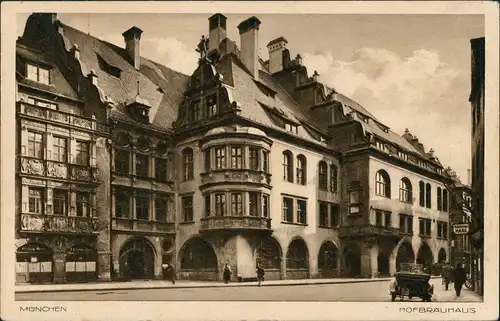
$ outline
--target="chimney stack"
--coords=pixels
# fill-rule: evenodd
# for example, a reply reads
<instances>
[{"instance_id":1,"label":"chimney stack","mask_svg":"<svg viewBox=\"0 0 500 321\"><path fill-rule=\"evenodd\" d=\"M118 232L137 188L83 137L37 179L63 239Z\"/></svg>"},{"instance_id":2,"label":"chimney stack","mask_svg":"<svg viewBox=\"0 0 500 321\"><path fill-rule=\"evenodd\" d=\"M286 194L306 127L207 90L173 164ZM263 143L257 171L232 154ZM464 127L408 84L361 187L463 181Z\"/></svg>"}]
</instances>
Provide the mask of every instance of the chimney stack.
<instances>
[{"instance_id":1,"label":"chimney stack","mask_svg":"<svg viewBox=\"0 0 500 321\"><path fill-rule=\"evenodd\" d=\"M134 26L133 27L124 32L122 35L124 37L126 50L129 56L129 60L136 69L140 69L140 43L141 35L143 31L139 28Z\"/></svg>"},{"instance_id":2,"label":"chimney stack","mask_svg":"<svg viewBox=\"0 0 500 321\"><path fill-rule=\"evenodd\" d=\"M261 22L256 16L252 16L238 25L240 35L241 51L241 59L243 63L247 68L254 78L254 79L258 80L259 76L258 71L259 71L258 64L258 32Z\"/></svg>"},{"instance_id":3,"label":"chimney stack","mask_svg":"<svg viewBox=\"0 0 500 321\"><path fill-rule=\"evenodd\" d=\"M286 49L288 41L283 37L278 38L273 40L269 42L267 46L269 54L269 71L273 74L277 72L282 71L284 67L284 58L283 53Z\"/></svg>"},{"instance_id":4,"label":"chimney stack","mask_svg":"<svg viewBox=\"0 0 500 321\"><path fill-rule=\"evenodd\" d=\"M219 46L222 40L227 39L226 32L226 25L227 17L219 13L212 15L209 19L208 17L209 23L209 33L208 54L214 50L219 50Z\"/></svg>"}]
</instances>

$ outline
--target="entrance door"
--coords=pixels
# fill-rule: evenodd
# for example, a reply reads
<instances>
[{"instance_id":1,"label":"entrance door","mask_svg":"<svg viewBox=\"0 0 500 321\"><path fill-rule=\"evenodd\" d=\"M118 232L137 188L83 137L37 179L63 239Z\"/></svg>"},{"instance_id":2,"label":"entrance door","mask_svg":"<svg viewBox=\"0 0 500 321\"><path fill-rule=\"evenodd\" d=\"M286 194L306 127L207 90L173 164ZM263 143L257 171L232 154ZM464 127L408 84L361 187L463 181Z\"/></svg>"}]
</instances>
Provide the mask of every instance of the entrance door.
<instances>
[{"instance_id":1,"label":"entrance door","mask_svg":"<svg viewBox=\"0 0 500 321\"><path fill-rule=\"evenodd\" d=\"M120 255L120 270L123 277L130 279L150 279L154 278L154 251L152 246L146 239L140 238L136 238L128 241L122 248Z\"/></svg>"}]
</instances>

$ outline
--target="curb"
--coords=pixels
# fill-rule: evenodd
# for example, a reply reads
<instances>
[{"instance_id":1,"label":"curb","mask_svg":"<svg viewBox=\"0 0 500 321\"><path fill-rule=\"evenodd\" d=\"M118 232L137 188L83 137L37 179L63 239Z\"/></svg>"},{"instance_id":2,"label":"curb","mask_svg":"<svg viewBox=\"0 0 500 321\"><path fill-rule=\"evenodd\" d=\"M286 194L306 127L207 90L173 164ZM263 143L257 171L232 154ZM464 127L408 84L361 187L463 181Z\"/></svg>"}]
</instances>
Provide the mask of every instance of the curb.
<instances>
[{"instance_id":1,"label":"curb","mask_svg":"<svg viewBox=\"0 0 500 321\"><path fill-rule=\"evenodd\" d=\"M124 287L116 288L118 287L95 288L73 289L36 290L25 290L15 291L16 294L27 293L40 293L73 292L86 292L93 291L97 292L106 291L140 290L181 289L204 288L213 288L236 287L242 287L257 286L257 282L249 282L247 283L240 283L200 285L157 286L137 287ZM391 278L376 278L372 279L365 279L345 281L332 281L318 282L282 283L271 284L262 282L261 287L268 286L266 287L289 286L320 285L332 284L365 283L390 281ZM438 276L432 276L431 279L441 278Z\"/></svg>"}]
</instances>

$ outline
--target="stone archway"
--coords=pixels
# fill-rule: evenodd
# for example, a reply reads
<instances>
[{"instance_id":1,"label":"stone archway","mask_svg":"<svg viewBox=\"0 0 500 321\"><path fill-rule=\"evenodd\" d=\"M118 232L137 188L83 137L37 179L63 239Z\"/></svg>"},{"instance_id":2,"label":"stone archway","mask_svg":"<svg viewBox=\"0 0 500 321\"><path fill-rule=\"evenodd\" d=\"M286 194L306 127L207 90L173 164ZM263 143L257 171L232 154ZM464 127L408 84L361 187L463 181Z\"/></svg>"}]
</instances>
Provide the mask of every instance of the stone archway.
<instances>
[{"instance_id":1,"label":"stone archway","mask_svg":"<svg viewBox=\"0 0 500 321\"><path fill-rule=\"evenodd\" d=\"M323 243L320 248L318 254L318 268L320 277L327 278L338 276L338 249L334 243L330 241L326 241L328 242Z\"/></svg>"},{"instance_id":2,"label":"stone archway","mask_svg":"<svg viewBox=\"0 0 500 321\"><path fill-rule=\"evenodd\" d=\"M447 256L446 252L442 247L439 251L438 256L438 263L445 263L447 260Z\"/></svg>"},{"instance_id":3,"label":"stone archway","mask_svg":"<svg viewBox=\"0 0 500 321\"><path fill-rule=\"evenodd\" d=\"M179 254L180 266L180 272L179 277L183 279L200 280L216 280L217 276L218 260L212 245L202 238L200 237L194 237L185 242Z\"/></svg>"},{"instance_id":4,"label":"stone archway","mask_svg":"<svg viewBox=\"0 0 500 321\"><path fill-rule=\"evenodd\" d=\"M430 269L432 267L433 261L433 254L431 249L427 243L422 243L418 251L416 263L421 264L426 268Z\"/></svg>"},{"instance_id":5,"label":"stone archway","mask_svg":"<svg viewBox=\"0 0 500 321\"><path fill-rule=\"evenodd\" d=\"M125 242L120 251L119 261L120 263L120 269L122 276L128 279L154 279L155 253L154 246L146 238L140 237L136 238L132 238Z\"/></svg>"},{"instance_id":6,"label":"stone archway","mask_svg":"<svg viewBox=\"0 0 500 321\"><path fill-rule=\"evenodd\" d=\"M281 247L279 243L275 238L271 237L267 237L261 239L255 253L256 263L258 263L265 269L266 273L266 279L271 280L279 280L281 277L281 273L282 251Z\"/></svg>"},{"instance_id":7,"label":"stone archway","mask_svg":"<svg viewBox=\"0 0 500 321\"><path fill-rule=\"evenodd\" d=\"M22 283L40 283L53 282L54 276L53 265L54 267L53 258L53 251L48 247L39 243L27 243L16 250L16 281Z\"/></svg>"},{"instance_id":8,"label":"stone archway","mask_svg":"<svg viewBox=\"0 0 500 321\"><path fill-rule=\"evenodd\" d=\"M361 251L360 247L356 244L350 244L345 247L343 254L343 258L345 275L351 277L357 277L361 275Z\"/></svg>"},{"instance_id":9,"label":"stone archway","mask_svg":"<svg viewBox=\"0 0 500 321\"><path fill-rule=\"evenodd\" d=\"M396 271L399 271L401 268L401 264L404 263L414 263L415 261L415 257L413 249L411 244L412 243L404 241L406 242L401 243L397 251L396 258Z\"/></svg>"},{"instance_id":10,"label":"stone archway","mask_svg":"<svg viewBox=\"0 0 500 321\"><path fill-rule=\"evenodd\" d=\"M287 279L297 279L308 278L309 274L308 267L309 269L309 252L307 246L305 242L302 238L296 238L290 242L287 252L286 259Z\"/></svg>"}]
</instances>

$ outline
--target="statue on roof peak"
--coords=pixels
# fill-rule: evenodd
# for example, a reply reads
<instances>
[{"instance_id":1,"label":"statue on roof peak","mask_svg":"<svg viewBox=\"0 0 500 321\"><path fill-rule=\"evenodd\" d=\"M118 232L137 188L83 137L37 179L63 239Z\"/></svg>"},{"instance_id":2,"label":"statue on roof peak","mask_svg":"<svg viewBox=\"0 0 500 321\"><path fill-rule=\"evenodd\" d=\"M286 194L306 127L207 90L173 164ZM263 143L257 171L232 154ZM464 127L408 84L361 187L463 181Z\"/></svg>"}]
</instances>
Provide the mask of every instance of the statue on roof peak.
<instances>
[{"instance_id":1,"label":"statue on roof peak","mask_svg":"<svg viewBox=\"0 0 500 321\"><path fill-rule=\"evenodd\" d=\"M199 43L197 47L196 51L200 53L200 58L205 58L208 50L209 39L202 35Z\"/></svg>"}]
</instances>

